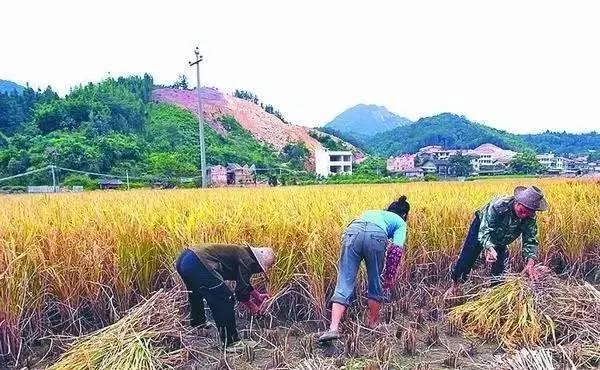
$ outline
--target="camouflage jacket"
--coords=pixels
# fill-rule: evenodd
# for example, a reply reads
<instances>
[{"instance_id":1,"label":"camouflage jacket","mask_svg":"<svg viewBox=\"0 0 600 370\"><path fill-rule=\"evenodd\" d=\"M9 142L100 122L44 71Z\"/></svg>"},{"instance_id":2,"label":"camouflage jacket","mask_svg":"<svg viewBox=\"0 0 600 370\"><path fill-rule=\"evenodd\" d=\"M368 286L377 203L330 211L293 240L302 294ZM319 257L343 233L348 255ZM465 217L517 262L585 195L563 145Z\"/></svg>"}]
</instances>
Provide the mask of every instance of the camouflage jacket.
<instances>
[{"instance_id":1,"label":"camouflage jacket","mask_svg":"<svg viewBox=\"0 0 600 370\"><path fill-rule=\"evenodd\" d=\"M539 243L537 237L537 225L535 217L519 219L514 212L514 203L515 201L513 196L507 196L494 199L478 211L481 222L478 237L479 241L484 248L499 246L507 246L522 234L522 255L524 260L530 258L537 259L538 247Z\"/></svg>"}]
</instances>

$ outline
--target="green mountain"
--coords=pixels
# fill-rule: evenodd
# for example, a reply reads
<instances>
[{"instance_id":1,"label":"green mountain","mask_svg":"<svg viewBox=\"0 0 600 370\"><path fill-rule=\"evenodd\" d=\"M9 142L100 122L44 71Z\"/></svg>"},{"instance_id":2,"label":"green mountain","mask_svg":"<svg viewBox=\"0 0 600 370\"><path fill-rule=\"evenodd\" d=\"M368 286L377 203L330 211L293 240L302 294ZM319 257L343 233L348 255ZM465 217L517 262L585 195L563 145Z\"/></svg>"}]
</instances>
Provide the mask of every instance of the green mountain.
<instances>
[{"instance_id":1,"label":"green mountain","mask_svg":"<svg viewBox=\"0 0 600 370\"><path fill-rule=\"evenodd\" d=\"M596 132L577 134L562 132L554 132L546 131L546 132L539 134L522 135L523 140L529 145L534 148L536 152L553 152L558 154L577 153L584 153L591 150L598 152L600 152L600 133Z\"/></svg>"},{"instance_id":2,"label":"green mountain","mask_svg":"<svg viewBox=\"0 0 600 370\"><path fill-rule=\"evenodd\" d=\"M18 93L19 94L21 94L25 88L25 87L11 81L5 80L1 80L0 78L0 93L10 93L14 91Z\"/></svg>"},{"instance_id":3,"label":"green mountain","mask_svg":"<svg viewBox=\"0 0 600 370\"><path fill-rule=\"evenodd\" d=\"M123 174L127 171L131 177L186 177L199 175L198 120L194 113L176 106L152 101L153 81L150 75L141 77L111 78L95 84L90 83L75 89L64 98L45 92L26 91L27 100L14 95L0 94L0 166L0 177L13 175L52 164L70 169L91 172ZM210 124L204 124L207 160L208 164L225 164L233 162L261 167L286 167L292 169L301 169L306 152L305 147L284 148L281 155L271 147L259 142L231 116L225 114L217 118L225 133L217 133ZM48 183L48 174L43 172L24 179L15 180L12 184ZM3 100L11 110L3 110ZM18 116L12 114L15 109L22 114ZM60 174L62 181L67 174Z\"/></svg>"},{"instance_id":4,"label":"green mountain","mask_svg":"<svg viewBox=\"0 0 600 370\"><path fill-rule=\"evenodd\" d=\"M334 131L343 134L350 134L362 137L375 135L384 132L403 126L411 124L411 121L403 117L397 115L389 111L383 106L359 104L346 110L333 119L332 121L324 125L324 129Z\"/></svg>"},{"instance_id":5,"label":"green mountain","mask_svg":"<svg viewBox=\"0 0 600 370\"><path fill-rule=\"evenodd\" d=\"M359 105L348 110L339 115L336 119L318 130L334 135L370 154L383 155L397 155L403 153L416 151L423 146L432 145L441 145L448 148L474 148L485 143L491 143L503 148L517 150L530 149L539 153L552 152L559 154L584 154L590 151L600 152L600 133L596 132L577 134L562 132L552 132L548 131L540 134L519 135L496 129L471 121L465 117L450 113L443 113L435 116L422 118L412 125L407 120L394 128L380 123L377 119L369 119L378 116L377 112L383 112L382 116L390 115L404 119L386 110L382 107ZM373 135L371 127L376 127L381 130ZM372 122L372 125L361 124L361 122Z\"/></svg>"},{"instance_id":6,"label":"green mountain","mask_svg":"<svg viewBox=\"0 0 600 370\"><path fill-rule=\"evenodd\" d=\"M364 148L371 153L387 156L410 152L416 152L419 148L430 145L440 145L447 148L474 148L485 143L491 143L506 149L521 150L529 147L526 141L520 136L496 129L470 121L466 117L448 113L443 113L432 117L421 118L413 124L400 127L371 137L363 143Z\"/></svg>"}]
</instances>

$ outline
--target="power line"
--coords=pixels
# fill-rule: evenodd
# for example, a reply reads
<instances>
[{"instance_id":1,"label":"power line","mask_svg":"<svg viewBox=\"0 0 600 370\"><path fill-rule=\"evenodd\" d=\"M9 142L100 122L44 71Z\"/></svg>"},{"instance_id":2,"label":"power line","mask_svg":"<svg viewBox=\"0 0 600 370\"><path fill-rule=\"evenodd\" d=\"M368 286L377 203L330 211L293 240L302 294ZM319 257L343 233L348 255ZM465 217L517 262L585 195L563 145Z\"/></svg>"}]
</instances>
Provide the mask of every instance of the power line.
<instances>
[{"instance_id":1,"label":"power line","mask_svg":"<svg viewBox=\"0 0 600 370\"><path fill-rule=\"evenodd\" d=\"M56 169L58 169L69 172L96 176L113 178L122 179L127 179L127 178L131 179L142 180L148 179L151 177L138 177L126 176L114 175L98 173L86 171L76 170L62 167L58 166L55 166Z\"/></svg>"},{"instance_id":2,"label":"power line","mask_svg":"<svg viewBox=\"0 0 600 370\"><path fill-rule=\"evenodd\" d=\"M100 173L88 171L78 170L53 165L49 165L42 168L32 170L22 173L10 176L4 178L0 178L0 182L18 178L48 170L61 170L67 172L96 176L100 177L129 180L151 180L156 178L160 178L160 176L156 176L150 175L134 177L128 175L128 172L126 176ZM264 168L255 168L255 172L262 171L280 171L278 172L285 171L291 174L299 174L310 173L306 171L289 169L284 167L266 167ZM184 178L193 179L197 179L202 177L202 175L197 175L195 176L187 176ZM167 179L180 179L183 177L167 177Z\"/></svg>"},{"instance_id":3,"label":"power line","mask_svg":"<svg viewBox=\"0 0 600 370\"><path fill-rule=\"evenodd\" d=\"M0 182L1 181L9 180L25 176L47 170L51 167L49 166L47 166L42 168L34 170L33 170L23 173L7 177L3 178L0 178Z\"/></svg>"}]
</instances>

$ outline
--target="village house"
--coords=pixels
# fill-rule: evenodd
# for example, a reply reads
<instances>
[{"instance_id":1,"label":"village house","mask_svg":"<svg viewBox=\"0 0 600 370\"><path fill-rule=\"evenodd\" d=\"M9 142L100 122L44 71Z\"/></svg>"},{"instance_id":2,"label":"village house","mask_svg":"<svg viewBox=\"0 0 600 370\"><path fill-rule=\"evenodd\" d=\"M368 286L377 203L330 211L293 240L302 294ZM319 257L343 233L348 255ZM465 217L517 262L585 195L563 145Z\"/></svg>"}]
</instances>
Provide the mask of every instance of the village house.
<instances>
[{"instance_id":1,"label":"village house","mask_svg":"<svg viewBox=\"0 0 600 370\"><path fill-rule=\"evenodd\" d=\"M111 189L112 190L121 188L124 184L122 180L116 179L102 179L97 181L100 189L105 190Z\"/></svg>"},{"instance_id":2,"label":"village house","mask_svg":"<svg viewBox=\"0 0 600 370\"><path fill-rule=\"evenodd\" d=\"M511 161L517 153L513 151L504 149L490 143L480 145L474 149L467 150L461 149L446 149L440 146L427 146L420 149L414 154L405 154L387 159L386 166L388 172L414 178L421 177L426 174L432 174L444 177L454 177L459 173L451 161L453 157L460 154L469 158L471 166L471 175L495 175L504 174L508 172ZM589 173L600 172L600 165L596 163L588 163L587 157L568 158L557 156L552 153L543 153L535 156L548 174L581 175Z\"/></svg>"},{"instance_id":3,"label":"village house","mask_svg":"<svg viewBox=\"0 0 600 370\"><path fill-rule=\"evenodd\" d=\"M593 174L600 173L600 162L589 162L588 165L588 171Z\"/></svg>"},{"instance_id":4,"label":"village house","mask_svg":"<svg viewBox=\"0 0 600 370\"><path fill-rule=\"evenodd\" d=\"M479 175L488 175L506 173L510 161L516 153L512 151L503 149L491 144L483 144L473 150L453 149L445 149L440 146L429 146L421 148L415 155L414 163L416 168L421 168L424 174L435 174L439 176L456 176L457 171L450 161L451 158L460 154L469 157L472 169L472 174ZM388 159L388 165L392 165L391 159Z\"/></svg>"},{"instance_id":5,"label":"village house","mask_svg":"<svg viewBox=\"0 0 600 370\"><path fill-rule=\"evenodd\" d=\"M448 160L442 160L432 159L426 161L421 167L425 175L426 174L431 174L443 177L455 176L455 169L452 165Z\"/></svg>"},{"instance_id":6,"label":"village house","mask_svg":"<svg viewBox=\"0 0 600 370\"><path fill-rule=\"evenodd\" d=\"M544 168L545 171L550 174L565 174L580 175L589 172L591 167L586 157L581 157L572 159L564 157L557 156L553 153L543 153L545 154L535 155L539 162Z\"/></svg>"},{"instance_id":7,"label":"village house","mask_svg":"<svg viewBox=\"0 0 600 370\"><path fill-rule=\"evenodd\" d=\"M437 167L434 162L434 160L428 160L426 161L419 167L423 170L424 174L435 174L437 171Z\"/></svg>"},{"instance_id":8,"label":"village house","mask_svg":"<svg viewBox=\"0 0 600 370\"><path fill-rule=\"evenodd\" d=\"M420 149L415 155L420 159L422 163L427 160L447 160L452 156L457 154L461 150L449 149L444 149L443 147L436 145L431 146L427 146Z\"/></svg>"},{"instance_id":9,"label":"village house","mask_svg":"<svg viewBox=\"0 0 600 370\"><path fill-rule=\"evenodd\" d=\"M226 186L228 182L227 173L227 168L221 165L216 165L208 168L207 174L208 182L211 187L215 187Z\"/></svg>"},{"instance_id":10,"label":"village house","mask_svg":"<svg viewBox=\"0 0 600 370\"><path fill-rule=\"evenodd\" d=\"M503 149L493 144L486 143L472 150L467 150L462 153L473 158L471 162L473 169L473 174L482 175L491 175L502 174L507 172L508 165L516 153L513 151Z\"/></svg>"},{"instance_id":11,"label":"village house","mask_svg":"<svg viewBox=\"0 0 600 370\"><path fill-rule=\"evenodd\" d=\"M422 168L412 168L410 169L406 169L401 172L400 173L404 176L410 179L422 179L424 176L424 172Z\"/></svg>"},{"instance_id":12,"label":"village house","mask_svg":"<svg viewBox=\"0 0 600 370\"><path fill-rule=\"evenodd\" d=\"M565 169L565 158L556 156L554 153L543 153L545 154L536 155L536 158L543 167L546 172L553 174L558 174L562 173Z\"/></svg>"},{"instance_id":13,"label":"village house","mask_svg":"<svg viewBox=\"0 0 600 370\"><path fill-rule=\"evenodd\" d=\"M588 172L589 168L587 161L579 159L574 159L562 158L565 164L565 168L563 172L565 174L569 174L580 175L584 174Z\"/></svg>"},{"instance_id":14,"label":"village house","mask_svg":"<svg viewBox=\"0 0 600 370\"><path fill-rule=\"evenodd\" d=\"M242 184L249 184L255 182L255 165L250 166L250 167L246 165L242 166L236 163L229 163L226 168L227 172L226 174L227 178L227 184L231 185Z\"/></svg>"},{"instance_id":15,"label":"village house","mask_svg":"<svg viewBox=\"0 0 600 370\"><path fill-rule=\"evenodd\" d=\"M388 158L386 162L386 168L388 172L393 173L401 173L415 168L415 154L404 154L402 155Z\"/></svg>"},{"instance_id":16,"label":"village house","mask_svg":"<svg viewBox=\"0 0 600 370\"><path fill-rule=\"evenodd\" d=\"M324 177L334 174L352 174L353 156L351 151L332 151L321 149L315 151L315 171L317 175Z\"/></svg>"}]
</instances>

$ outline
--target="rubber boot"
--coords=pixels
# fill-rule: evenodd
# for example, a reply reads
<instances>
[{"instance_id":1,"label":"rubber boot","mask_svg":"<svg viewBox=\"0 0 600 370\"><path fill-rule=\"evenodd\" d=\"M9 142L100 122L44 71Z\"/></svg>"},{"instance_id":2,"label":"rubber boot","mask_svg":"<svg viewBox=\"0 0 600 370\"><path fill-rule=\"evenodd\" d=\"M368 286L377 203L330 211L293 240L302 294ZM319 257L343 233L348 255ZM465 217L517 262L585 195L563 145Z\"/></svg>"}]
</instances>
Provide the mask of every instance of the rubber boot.
<instances>
[{"instance_id":1,"label":"rubber boot","mask_svg":"<svg viewBox=\"0 0 600 370\"><path fill-rule=\"evenodd\" d=\"M381 303L377 301L373 300L368 300L368 312L367 327L373 329L379 325L379 316L381 305Z\"/></svg>"}]
</instances>

